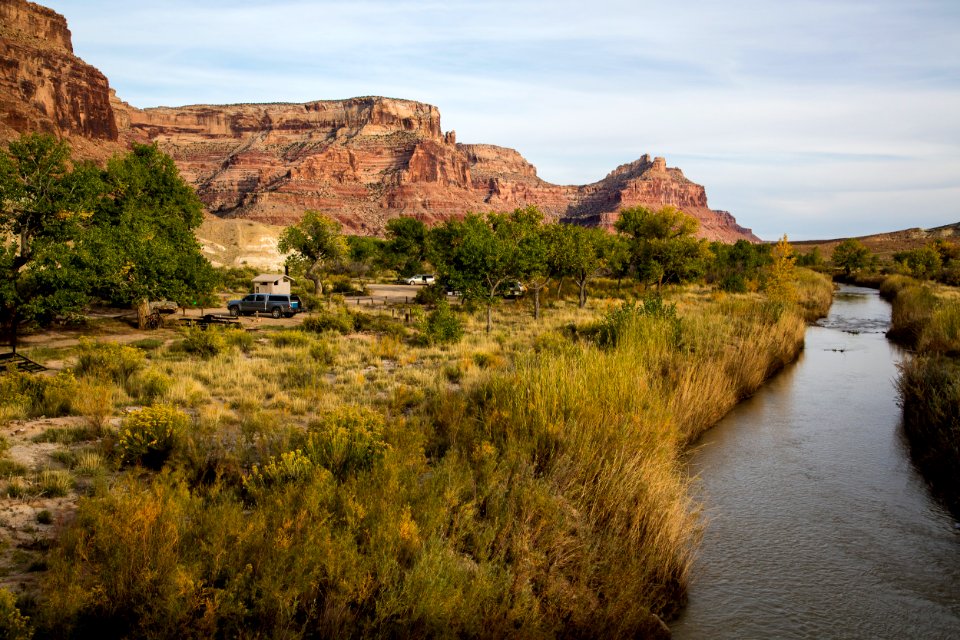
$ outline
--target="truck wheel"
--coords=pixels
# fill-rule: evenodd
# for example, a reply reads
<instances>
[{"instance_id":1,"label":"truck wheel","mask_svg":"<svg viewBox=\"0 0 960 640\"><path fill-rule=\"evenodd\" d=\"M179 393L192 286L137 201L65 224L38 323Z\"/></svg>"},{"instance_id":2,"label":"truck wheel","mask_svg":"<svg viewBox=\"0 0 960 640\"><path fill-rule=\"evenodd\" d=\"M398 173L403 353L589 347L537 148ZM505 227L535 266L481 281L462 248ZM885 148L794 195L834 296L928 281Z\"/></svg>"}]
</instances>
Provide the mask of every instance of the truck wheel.
<instances>
[{"instance_id":1,"label":"truck wheel","mask_svg":"<svg viewBox=\"0 0 960 640\"><path fill-rule=\"evenodd\" d=\"M229 309L229 313L231 317L236 317L240 316L239 306L231 306Z\"/></svg>"},{"instance_id":2,"label":"truck wheel","mask_svg":"<svg viewBox=\"0 0 960 640\"><path fill-rule=\"evenodd\" d=\"M271 314L273 318L278 319L282 316L282 310L278 307L274 307L271 312Z\"/></svg>"}]
</instances>

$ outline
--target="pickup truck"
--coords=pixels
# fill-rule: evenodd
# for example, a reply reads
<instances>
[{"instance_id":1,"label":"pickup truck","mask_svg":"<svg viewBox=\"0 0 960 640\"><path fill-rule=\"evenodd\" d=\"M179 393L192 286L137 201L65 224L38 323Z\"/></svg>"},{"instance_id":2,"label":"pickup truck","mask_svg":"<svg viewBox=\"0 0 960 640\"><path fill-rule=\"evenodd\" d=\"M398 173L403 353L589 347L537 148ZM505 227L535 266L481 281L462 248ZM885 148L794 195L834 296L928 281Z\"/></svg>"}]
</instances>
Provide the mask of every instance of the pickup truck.
<instances>
[{"instance_id":1,"label":"pickup truck","mask_svg":"<svg viewBox=\"0 0 960 640\"><path fill-rule=\"evenodd\" d=\"M242 299L229 301L227 307L230 315L235 317L245 315L264 313L269 313L273 318L290 317L304 310L298 296L294 295L257 293L258 294L249 294Z\"/></svg>"}]
</instances>

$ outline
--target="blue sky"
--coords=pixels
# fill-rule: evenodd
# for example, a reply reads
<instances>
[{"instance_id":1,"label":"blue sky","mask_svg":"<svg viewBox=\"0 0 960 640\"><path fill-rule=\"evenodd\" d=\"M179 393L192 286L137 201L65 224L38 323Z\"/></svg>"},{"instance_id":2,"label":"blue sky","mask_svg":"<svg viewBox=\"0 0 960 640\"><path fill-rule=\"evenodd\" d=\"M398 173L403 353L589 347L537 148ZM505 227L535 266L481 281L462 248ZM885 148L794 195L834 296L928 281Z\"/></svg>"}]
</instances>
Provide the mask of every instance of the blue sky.
<instances>
[{"instance_id":1,"label":"blue sky","mask_svg":"<svg viewBox=\"0 0 960 640\"><path fill-rule=\"evenodd\" d=\"M765 240L787 233L793 240L843 236L960 222L960 2L912 0L763 2L739 0L709 2L622 0L483 1L151 0L40 0L68 18L76 54L105 73L121 98L138 107L207 103L288 102L380 95L424 101L440 107L444 130L456 129L459 141L513 146L538 168L539 176L554 183L581 184L598 180L615 167L647 153L661 155L707 189L711 207L728 210Z\"/></svg>"}]
</instances>

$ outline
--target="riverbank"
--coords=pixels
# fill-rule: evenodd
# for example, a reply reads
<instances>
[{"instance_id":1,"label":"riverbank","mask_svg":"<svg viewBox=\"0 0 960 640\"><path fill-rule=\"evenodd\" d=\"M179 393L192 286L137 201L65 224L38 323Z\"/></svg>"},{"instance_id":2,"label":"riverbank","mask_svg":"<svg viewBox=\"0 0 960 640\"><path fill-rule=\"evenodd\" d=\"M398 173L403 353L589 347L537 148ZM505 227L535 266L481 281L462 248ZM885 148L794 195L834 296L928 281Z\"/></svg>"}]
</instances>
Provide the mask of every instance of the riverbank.
<instances>
[{"instance_id":1,"label":"riverbank","mask_svg":"<svg viewBox=\"0 0 960 640\"><path fill-rule=\"evenodd\" d=\"M935 492L954 514L960 517L960 402L960 292L956 288L920 282L900 275L885 279L880 288L881 292L893 305L892 324L889 337L914 350L914 355L901 366L897 385L903 409L904 430L910 444L911 456Z\"/></svg>"},{"instance_id":2,"label":"riverbank","mask_svg":"<svg viewBox=\"0 0 960 640\"><path fill-rule=\"evenodd\" d=\"M74 506L51 515L60 524L51 550L31 554L35 587L20 603L44 635L81 636L94 630L111 635L300 635L308 629L318 635L471 635L479 636L656 635L684 601L690 558L701 531L680 460L686 446L802 349L805 306L688 288L658 302L597 301L591 310L559 303L536 325L519 306L504 308L491 335L482 332L483 321L465 314L466 336L454 346L425 344L418 332L382 315L361 322L346 309L318 324L344 333L284 329L188 335L170 345L90 346L87 354L58 354L74 371L47 390L24 392L20 408L7 409L8 428L22 429L32 413L51 408L78 416L78 425L40 436ZM141 404L174 407L142 418L121 417ZM23 500L32 500L31 468L18 479ZM165 438L140 442L134 435L158 426ZM74 383L102 402L81 404Z\"/></svg>"}]
</instances>

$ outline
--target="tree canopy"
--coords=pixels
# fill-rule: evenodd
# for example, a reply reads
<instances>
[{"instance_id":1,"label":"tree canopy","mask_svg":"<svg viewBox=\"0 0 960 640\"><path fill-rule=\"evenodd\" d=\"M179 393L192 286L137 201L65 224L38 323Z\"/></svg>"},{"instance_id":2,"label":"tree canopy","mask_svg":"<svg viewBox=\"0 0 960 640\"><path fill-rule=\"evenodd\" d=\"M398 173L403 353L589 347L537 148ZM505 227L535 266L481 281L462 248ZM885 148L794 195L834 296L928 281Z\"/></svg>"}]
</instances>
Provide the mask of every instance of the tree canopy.
<instances>
[{"instance_id":1,"label":"tree canopy","mask_svg":"<svg viewBox=\"0 0 960 640\"><path fill-rule=\"evenodd\" d=\"M19 326L32 323L42 324L80 312L93 296L118 304L161 297L183 302L207 293L213 285L213 272L191 231L201 222L202 206L191 188L181 179L172 160L152 145L135 145L131 153L113 158L104 171L89 163L71 163L69 145L48 135L28 134L13 142L0 155L0 293L0 321L15 350Z\"/></svg>"},{"instance_id":2,"label":"tree canopy","mask_svg":"<svg viewBox=\"0 0 960 640\"><path fill-rule=\"evenodd\" d=\"M615 225L617 231L629 239L631 261L636 273L642 280L659 285L669 282L683 282L702 275L710 255L705 240L696 239L694 235L698 228L698 220L669 205L656 211L640 206L623 209Z\"/></svg>"},{"instance_id":3,"label":"tree canopy","mask_svg":"<svg viewBox=\"0 0 960 640\"><path fill-rule=\"evenodd\" d=\"M307 210L299 223L289 227L281 234L277 249L282 253L291 253L287 261L303 267L306 277L313 282L316 296L322 294L322 278L324 271L331 262L338 260L347 254L347 244L341 233L340 224L331 218L315 210Z\"/></svg>"}]
</instances>

